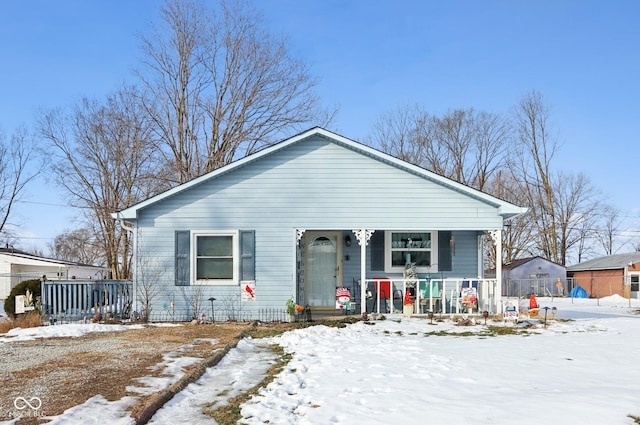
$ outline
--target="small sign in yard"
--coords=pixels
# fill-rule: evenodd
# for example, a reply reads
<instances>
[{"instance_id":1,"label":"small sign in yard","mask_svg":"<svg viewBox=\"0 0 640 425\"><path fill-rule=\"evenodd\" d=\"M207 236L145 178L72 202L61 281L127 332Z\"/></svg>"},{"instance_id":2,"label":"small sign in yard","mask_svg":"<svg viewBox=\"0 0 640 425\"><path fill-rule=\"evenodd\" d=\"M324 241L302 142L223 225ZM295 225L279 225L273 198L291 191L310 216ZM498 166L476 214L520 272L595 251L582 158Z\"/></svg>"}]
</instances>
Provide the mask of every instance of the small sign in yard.
<instances>
[{"instance_id":1,"label":"small sign in yard","mask_svg":"<svg viewBox=\"0 0 640 425\"><path fill-rule=\"evenodd\" d=\"M519 316L518 305L517 301L510 300L506 300L504 303L503 317L504 321L517 321Z\"/></svg>"},{"instance_id":2,"label":"small sign in yard","mask_svg":"<svg viewBox=\"0 0 640 425\"><path fill-rule=\"evenodd\" d=\"M25 310L24 295L16 295L15 298L15 314L21 314L25 312Z\"/></svg>"}]
</instances>

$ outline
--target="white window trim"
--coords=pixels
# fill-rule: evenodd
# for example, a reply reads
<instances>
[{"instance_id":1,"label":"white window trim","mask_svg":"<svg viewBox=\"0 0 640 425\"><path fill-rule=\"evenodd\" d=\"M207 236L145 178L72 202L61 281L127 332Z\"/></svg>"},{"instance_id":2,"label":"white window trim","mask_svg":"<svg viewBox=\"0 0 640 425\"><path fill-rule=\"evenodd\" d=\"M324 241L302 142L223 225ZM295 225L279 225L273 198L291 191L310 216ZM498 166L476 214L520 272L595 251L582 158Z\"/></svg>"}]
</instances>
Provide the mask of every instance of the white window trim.
<instances>
[{"instance_id":1,"label":"white window trim","mask_svg":"<svg viewBox=\"0 0 640 425\"><path fill-rule=\"evenodd\" d=\"M438 267L437 263L438 253L438 231L408 230L395 230L393 231L385 231L385 273L401 273L406 269L403 267L392 267L392 262L391 237L392 233L429 233L431 236L431 267L416 267L416 273L438 273Z\"/></svg>"},{"instance_id":2,"label":"white window trim","mask_svg":"<svg viewBox=\"0 0 640 425\"><path fill-rule=\"evenodd\" d=\"M640 273L638 272L630 272L628 273L629 279L628 277L629 283L629 288L630 292L640 292L638 291L633 291L631 290L632 286L630 285L639 284L640 284ZM638 282L632 282L632 277L636 277L638 280Z\"/></svg>"},{"instance_id":3,"label":"white window trim","mask_svg":"<svg viewBox=\"0 0 640 425\"><path fill-rule=\"evenodd\" d=\"M219 230L221 231L206 230L195 231L191 231L191 266L192 285L239 285L240 250L239 247L239 230ZM233 279L197 279L197 237L202 236L229 236L232 235L233 265Z\"/></svg>"}]
</instances>

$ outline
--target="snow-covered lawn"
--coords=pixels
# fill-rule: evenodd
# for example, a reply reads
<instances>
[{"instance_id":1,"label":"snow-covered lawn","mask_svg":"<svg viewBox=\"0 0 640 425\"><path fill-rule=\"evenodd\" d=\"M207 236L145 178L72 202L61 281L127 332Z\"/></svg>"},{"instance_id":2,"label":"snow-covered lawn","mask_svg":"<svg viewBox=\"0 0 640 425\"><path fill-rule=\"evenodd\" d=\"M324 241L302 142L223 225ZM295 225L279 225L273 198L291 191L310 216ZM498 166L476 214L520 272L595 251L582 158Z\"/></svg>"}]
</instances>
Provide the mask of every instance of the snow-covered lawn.
<instances>
[{"instance_id":1,"label":"snow-covered lawn","mask_svg":"<svg viewBox=\"0 0 640 425\"><path fill-rule=\"evenodd\" d=\"M634 424L629 415L640 415L640 369L636 364L640 350L640 317L633 313L640 305L635 299L629 308L629 300L614 296L599 301L588 299L538 299L541 306L556 307L555 318L548 312L549 323L546 328L539 322L525 334L491 336L482 322L473 326L456 326L450 321L430 323L424 319L395 316L369 324L361 322L342 328L316 326L288 332L277 337L243 341L215 367L158 411L151 424L210 424L215 422L201 413L206 403L218 403L258 383L274 359L274 355L266 346L276 343L294 355L285 370L257 396L242 406L243 424L384 424L394 423L509 424ZM125 410L133 403L133 397L113 402L96 397L52 419L53 424L134 423Z\"/></svg>"}]
</instances>

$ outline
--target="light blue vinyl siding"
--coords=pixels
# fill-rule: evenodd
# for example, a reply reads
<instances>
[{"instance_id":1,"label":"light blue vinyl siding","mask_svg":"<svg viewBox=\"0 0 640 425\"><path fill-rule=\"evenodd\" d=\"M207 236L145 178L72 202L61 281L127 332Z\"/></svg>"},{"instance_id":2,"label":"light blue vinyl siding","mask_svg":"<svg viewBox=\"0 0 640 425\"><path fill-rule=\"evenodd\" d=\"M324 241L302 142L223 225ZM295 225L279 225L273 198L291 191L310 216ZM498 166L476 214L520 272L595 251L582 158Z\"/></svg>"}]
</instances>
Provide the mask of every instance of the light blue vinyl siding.
<instances>
[{"instance_id":1,"label":"light blue vinyl siding","mask_svg":"<svg viewBox=\"0 0 640 425\"><path fill-rule=\"evenodd\" d=\"M204 290L206 298L213 296L219 300L239 294L239 286L175 287L175 232L181 230L255 230L255 257L256 297L261 307L283 308L285 301L295 292L295 229L320 230L380 229L389 230L454 230L456 237L455 269L468 270L469 277L477 275L477 231L502 228L502 220L497 211L497 207L479 199L320 137L317 136L292 145L239 167L233 167L227 172L139 210L137 224L138 254L150 251L169 293L180 295L185 291ZM357 240L352 237L353 243L349 250L350 260L344 263L345 284L348 276L359 275L360 254ZM256 308L256 304L243 303L242 308L249 310ZM187 301L174 297L177 306ZM158 300L159 306L167 300Z\"/></svg>"}]
</instances>

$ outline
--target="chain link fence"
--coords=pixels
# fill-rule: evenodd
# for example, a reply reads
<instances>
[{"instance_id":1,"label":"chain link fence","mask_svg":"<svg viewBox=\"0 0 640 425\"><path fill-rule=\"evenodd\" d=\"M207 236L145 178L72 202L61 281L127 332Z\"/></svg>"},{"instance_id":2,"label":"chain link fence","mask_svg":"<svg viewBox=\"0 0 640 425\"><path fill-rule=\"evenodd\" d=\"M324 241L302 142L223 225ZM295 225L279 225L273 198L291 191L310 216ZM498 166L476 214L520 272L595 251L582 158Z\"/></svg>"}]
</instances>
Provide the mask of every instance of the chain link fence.
<instances>
[{"instance_id":1,"label":"chain link fence","mask_svg":"<svg viewBox=\"0 0 640 425\"><path fill-rule=\"evenodd\" d=\"M195 316L189 308L181 308L152 310L149 315L149 322L186 322L194 320L205 323L234 321L235 322L247 322L256 320L267 323L276 322L286 322L290 321L289 315L285 309L271 309L267 308L254 311L240 311L236 309L230 309L223 307L210 309L205 309Z\"/></svg>"},{"instance_id":2,"label":"chain link fence","mask_svg":"<svg viewBox=\"0 0 640 425\"><path fill-rule=\"evenodd\" d=\"M539 297L571 296L573 289L578 286L585 290L589 298L601 298L616 295L626 298L633 297L637 294L638 289L633 287L627 282L623 276L589 276L587 277L580 277L568 278L558 286L557 279L538 278L530 279L511 279L507 280L503 288L503 296L519 298L527 298L534 294Z\"/></svg>"}]
</instances>

